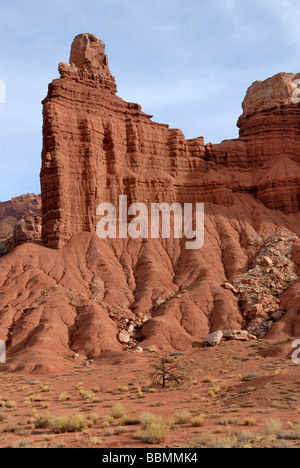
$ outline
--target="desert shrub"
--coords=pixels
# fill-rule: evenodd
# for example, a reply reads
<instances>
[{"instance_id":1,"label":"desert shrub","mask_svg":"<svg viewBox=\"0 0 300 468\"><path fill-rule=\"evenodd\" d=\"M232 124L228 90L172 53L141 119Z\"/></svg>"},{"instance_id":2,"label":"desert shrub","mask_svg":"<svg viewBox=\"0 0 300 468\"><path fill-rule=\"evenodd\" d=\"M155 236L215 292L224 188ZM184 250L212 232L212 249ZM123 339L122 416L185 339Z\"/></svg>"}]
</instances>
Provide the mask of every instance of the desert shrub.
<instances>
[{"instance_id":1,"label":"desert shrub","mask_svg":"<svg viewBox=\"0 0 300 468\"><path fill-rule=\"evenodd\" d=\"M102 439L99 437L95 436L91 436L89 440L89 446L92 447L98 446L102 445Z\"/></svg>"},{"instance_id":2,"label":"desert shrub","mask_svg":"<svg viewBox=\"0 0 300 468\"><path fill-rule=\"evenodd\" d=\"M238 442L243 444L247 444L255 441L256 440L256 436L250 432L246 431L242 431L238 436Z\"/></svg>"},{"instance_id":3,"label":"desert shrub","mask_svg":"<svg viewBox=\"0 0 300 468\"><path fill-rule=\"evenodd\" d=\"M168 423L164 418L154 415L150 413L143 413L141 416L142 429L136 433L135 438L147 443L154 444L158 444L164 441L166 436L169 431L169 427Z\"/></svg>"},{"instance_id":4,"label":"desert shrub","mask_svg":"<svg viewBox=\"0 0 300 468\"><path fill-rule=\"evenodd\" d=\"M221 391L225 391L227 388L227 383L226 381L222 381L221 383L220 381L220 387Z\"/></svg>"},{"instance_id":5,"label":"desert shrub","mask_svg":"<svg viewBox=\"0 0 300 468\"><path fill-rule=\"evenodd\" d=\"M119 386L118 388L118 392L121 393L127 393L129 389L128 390L128 386Z\"/></svg>"},{"instance_id":6,"label":"desert shrub","mask_svg":"<svg viewBox=\"0 0 300 468\"><path fill-rule=\"evenodd\" d=\"M60 394L58 398L58 401L61 402L69 401L71 399L70 395L67 394L67 392L64 392L60 393Z\"/></svg>"},{"instance_id":7,"label":"desert shrub","mask_svg":"<svg viewBox=\"0 0 300 468\"><path fill-rule=\"evenodd\" d=\"M63 441L53 441L53 442L49 444L48 448L57 449L65 448L66 447L66 443Z\"/></svg>"},{"instance_id":8,"label":"desert shrub","mask_svg":"<svg viewBox=\"0 0 300 468\"><path fill-rule=\"evenodd\" d=\"M98 387L95 387L91 390L95 393L100 393L102 391L101 387L97 386Z\"/></svg>"},{"instance_id":9,"label":"desert shrub","mask_svg":"<svg viewBox=\"0 0 300 468\"><path fill-rule=\"evenodd\" d=\"M251 381L252 380L258 379L259 377L259 375L255 374L249 374L242 378L242 381L247 382Z\"/></svg>"},{"instance_id":10,"label":"desert shrub","mask_svg":"<svg viewBox=\"0 0 300 468\"><path fill-rule=\"evenodd\" d=\"M20 431L21 429L21 427L19 425L15 424L8 424L8 425L4 427L3 432L6 433L16 433Z\"/></svg>"},{"instance_id":11,"label":"desert shrub","mask_svg":"<svg viewBox=\"0 0 300 468\"><path fill-rule=\"evenodd\" d=\"M211 391L215 394L214 395L220 394L218 393L221 393L221 389L220 385L214 385L211 390L213 390Z\"/></svg>"},{"instance_id":12,"label":"desert shrub","mask_svg":"<svg viewBox=\"0 0 300 468\"><path fill-rule=\"evenodd\" d=\"M85 416L81 414L75 414L72 416L60 416L56 417L47 412L41 415L36 415L33 422L35 428L45 429L47 428L51 429L52 432L57 433L76 432L80 432L87 427L89 423Z\"/></svg>"},{"instance_id":13,"label":"desert shrub","mask_svg":"<svg viewBox=\"0 0 300 468\"><path fill-rule=\"evenodd\" d=\"M267 435L272 436L279 434L282 430L282 424L280 420L276 419L270 419L266 421L266 423L265 430Z\"/></svg>"},{"instance_id":14,"label":"desert shrub","mask_svg":"<svg viewBox=\"0 0 300 468\"><path fill-rule=\"evenodd\" d=\"M107 428L111 426L113 424L114 420L113 416L110 415L106 415L103 419L101 424L101 428Z\"/></svg>"},{"instance_id":15,"label":"desert shrub","mask_svg":"<svg viewBox=\"0 0 300 468\"><path fill-rule=\"evenodd\" d=\"M208 446L209 449L230 449L234 447L236 442L235 441L234 439L226 438L220 438L222 439L217 439L211 442Z\"/></svg>"},{"instance_id":16,"label":"desert shrub","mask_svg":"<svg viewBox=\"0 0 300 468\"><path fill-rule=\"evenodd\" d=\"M140 423L140 420L132 418L131 415L126 414L121 418L120 423L120 425L126 426L137 425Z\"/></svg>"},{"instance_id":17,"label":"desert shrub","mask_svg":"<svg viewBox=\"0 0 300 468\"><path fill-rule=\"evenodd\" d=\"M224 418L220 420L219 424L224 426L228 426L237 424L238 420L235 418L234 419L228 418Z\"/></svg>"},{"instance_id":18,"label":"desert shrub","mask_svg":"<svg viewBox=\"0 0 300 468\"><path fill-rule=\"evenodd\" d=\"M182 376L177 374L178 369L178 365L173 358L171 359L165 356L156 363L150 366L154 368L154 372L150 376L152 384L155 387L165 388L167 385L174 384L178 384L182 382Z\"/></svg>"},{"instance_id":19,"label":"desert shrub","mask_svg":"<svg viewBox=\"0 0 300 468\"><path fill-rule=\"evenodd\" d=\"M115 419L119 419L125 415L126 414L126 410L124 406L121 404L119 403L113 406L112 405L111 412L111 416Z\"/></svg>"},{"instance_id":20,"label":"desert shrub","mask_svg":"<svg viewBox=\"0 0 300 468\"><path fill-rule=\"evenodd\" d=\"M88 420L93 424L91 425L95 425L97 422L99 418L98 414L94 413L92 413L88 415Z\"/></svg>"},{"instance_id":21,"label":"desert shrub","mask_svg":"<svg viewBox=\"0 0 300 468\"><path fill-rule=\"evenodd\" d=\"M14 443L13 443L11 448L15 449L18 448L27 448L32 446L33 445L33 441L31 440L20 440L22 441L18 441Z\"/></svg>"},{"instance_id":22,"label":"desert shrub","mask_svg":"<svg viewBox=\"0 0 300 468\"><path fill-rule=\"evenodd\" d=\"M52 417L50 420L50 426L51 430L55 433L78 432L80 432L88 426L88 422L83 414L76 414L70 417L66 416Z\"/></svg>"},{"instance_id":23,"label":"desert shrub","mask_svg":"<svg viewBox=\"0 0 300 468\"><path fill-rule=\"evenodd\" d=\"M189 411L182 410L175 412L175 413L173 417L175 424L179 424L178 425L182 424L186 424L190 422L192 417L191 413Z\"/></svg>"},{"instance_id":24,"label":"desert shrub","mask_svg":"<svg viewBox=\"0 0 300 468\"><path fill-rule=\"evenodd\" d=\"M45 413L40 415L36 415L34 421L34 427L40 429L42 429L49 428L50 424L50 421L52 417L50 413L48 412Z\"/></svg>"},{"instance_id":25,"label":"desert shrub","mask_svg":"<svg viewBox=\"0 0 300 468\"><path fill-rule=\"evenodd\" d=\"M203 427L205 421L205 417L204 415L200 415L198 416L197 416L191 419L191 423L193 427Z\"/></svg>"},{"instance_id":26,"label":"desert shrub","mask_svg":"<svg viewBox=\"0 0 300 468\"><path fill-rule=\"evenodd\" d=\"M256 426L257 424L257 422L255 418L254 418L249 417L245 418L244 424L247 426Z\"/></svg>"},{"instance_id":27,"label":"desert shrub","mask_svg":"<svg viewBox=\"0 0 300 468\"><path fill-rule=\"evenodd\" d=\"M44 393L51 393L52 391L52 387L47 385L41 385L40 388L43 394Z\"/></svg>"},{"instance_id":28,"label":"desert shrub","mask_svg":"<svg viewBox=\"0 0 300 468\"><path fill-rule=\"evenodd\" d=\"M99 402L99 400L96 396L92 390L86 390L80 389L80 393L79 391L81 397L88 402Z\"/></svg>"},{"instance_id":29,"label":"desert shrub","mask_svg":"<svg viewBox=\"0 0 300 468\"><path fill-rule=\"evenodd\" d=\"M298 423L294 426L293 427L294 431L300 433L300 422ZM1 420L1 413L0 415L0 422Z\"/></svg>"},{"instance_id":30,"label":"desert shrub","mask_svg":"<svg viewBox=\"0 0 300 468\"><path fill-rule=\"evenodd\" d=\"M115 433L116 435L120 435L128 432L128 428L124 427L119 427L115 429Z\"/></svg>"},{"instance_id":31,"label":"desert shrub","mask_svg":"<svg viewBox=\"0 0 300 468\"><path fill-rule=\"evenodd\" d=\"M32 392L30 393L29 393L26 399L29 401L34 402L39 402L43 401L43 399L40 394L35 394Z\"/></svg>"},{"instance_id":32,"label":"desert shrub","mask_svg":"<svg viewBox=\"0 0 300 468\"><path fill-rule=\"evenodd\" d=\"M16 405L17 404L13 401L8 399L10 398L6 395L7 396L0 396L0 408L8 408L6 409L14 408Z\"/></svg>"},{"instance_id":33,"label":"desert shrub","mask_svg":"<svg viewBox=\"0 0 300 468\"><path fill-rule=\"evenodd\" d=\"M218 384L218 380L212 377L208 376L206 376L203 380L204 383L210 383L214 386Z\"/></svg>"}]
</instances>

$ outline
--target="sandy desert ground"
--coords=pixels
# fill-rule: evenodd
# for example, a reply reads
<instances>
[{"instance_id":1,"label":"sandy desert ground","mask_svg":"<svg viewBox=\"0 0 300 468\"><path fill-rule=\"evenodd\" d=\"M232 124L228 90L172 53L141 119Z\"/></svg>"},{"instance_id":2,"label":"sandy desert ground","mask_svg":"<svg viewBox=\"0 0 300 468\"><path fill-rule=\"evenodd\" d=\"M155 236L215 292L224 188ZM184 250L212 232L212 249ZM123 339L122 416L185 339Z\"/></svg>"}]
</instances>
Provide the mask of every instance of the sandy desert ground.
<instances>
[{"instance_id":1,"label":"sandy desert ground","mask_svg":"<svg viewBox=\"0 0 300 468\"><path fill-rule=\"evenodd\" d=\"M299 367L281 354L283 348L265 340L254 342L223 342L218 348L205 348L166 356L177 363L176 374L183 376L181 382L163 389L151 387L149 377L153 369L151 365L159 362L162 356L155 353L140 355L132 351L114 354L99 358L89 364L65 357L70 369L62 374L29 374L0 372L0 447L61 448L65 447L130 448L157 447L161 448L244 447L300 447L300 386ZM291 342L286 342L284 348L291 346ZM265 359L264 354L274 355ZM150 417L153 424L146 424Z\"/></svg>"}]
</instances>

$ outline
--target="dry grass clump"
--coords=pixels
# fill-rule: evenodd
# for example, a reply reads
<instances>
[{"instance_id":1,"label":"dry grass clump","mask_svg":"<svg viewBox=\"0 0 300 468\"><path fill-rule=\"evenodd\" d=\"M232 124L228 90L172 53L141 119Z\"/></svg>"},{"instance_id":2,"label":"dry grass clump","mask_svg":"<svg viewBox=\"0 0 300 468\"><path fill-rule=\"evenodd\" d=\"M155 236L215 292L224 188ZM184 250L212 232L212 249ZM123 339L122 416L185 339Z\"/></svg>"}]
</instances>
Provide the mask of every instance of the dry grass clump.
<instances>
[{"instance_id":1,"label":"dry grass clump","mask_svg":"<svg viewBox=\"0 0 300 468\"><path fill-rule=\"evenodd\" d=\"M17 424L13 424L11 423L4 427L3 432L6 433L16 433L20 431L21 429L21 427Z\"/></svg>"},{"instance_id":2,"label":"dry grass clump","mask_svg":"<svg viewBox=\"0 0 300 468\"><path fill-rule=\"evenodd\" d=\"M208 447L210 449L229 449L234 448L235 444L236 446L236 442L234 439L228 438L221 438L213 441L212 441Z\"/></svg>"},{"instance_id":3,"label":"dry grass clump","mask_svg":"<svg viewBox=\"0 0 300 468\"><path fill-rule=\"evenodd\" d=\"M90 421L92 425L95 425L97 422L99 418L99 415L96 413L92 413L88 415L88 421Z\"/></svg>"},{"instance_id":4,"label":"dry grass clump","mask_svg":"<svg viewBox=\"0 0 300 468\"><path fill-rule=\"evenodd\" d=\"M119 386L118 388L118 392L121 393L127 393L129 390L128 386Z\"/></svg>"},{"instance_id":5,"label":"dry grass clump","mask_svg":"<svg viewBox=\"0 0 300 468\"><path fill-rule=\"evenodd\" d=\"M206 376L203 380L204 383L210 383L211 385L215 385L219 382L218 381L217 379L210 376Z\"/></svg>"},{"instance_id":6,"label":"dry grass clump","mask_svg":"<svg viewBox=\"0 0 300 468\"><path fill-rule=\"evenodd\" d=\"M126 414L121 418L120 423L120 425L123 426L129 426L136 425L140 424L140 420L135 418L132 418L132 416L128 414Z\"/></svg>"},{"instance_id":7,"label":"dry grass clump","mask_svg":"<svg viewBox=\"0 0 300 468\"><path fill-rule=\"evenodd\" d=\"M238 443L243 444L247 444L252 443L255 441L257 437L252 433L247 431L244 431L239 434L238 435Z\"/></svg>"},{"instance_id":8,"label":"dry grass clump","mask_svg":"<svg viewBox=\"0 0 300 468\"><path fill-rule=\"evenodd\" d=\"M142 413L141 418L142 429L135 434L135 438L141 440L146 443L155 444L159 444L163 442L170 429L167 420L161 417L154 415L150 413Z\"/></svg>"},{"instance_id":9,"label":"dry grass clump","mask_svg":"<svg viewBox=\"0 0 300 468\"><path fill-rule=\"evenodd\" d=\"M91 414L89 418L87 418L81 414L75 414L71 416L60 416L56 417L47 412L41 415L36 415L33 424L34 428L44 429L49 428L53 432L57 434L63 433L74 432L81 432L88 427L92 426L95 422L95 418L91 418Z\"/></svg>"},{"instance_id":10,"label":"dry grass clump","mask_svg":"<svg viewBox=\"0 0 300 468\"><path fill-rule=\"evenodd\" d=\"M253 427L257 425L257 422L255 418L251 417L247 417L246 419L245 417L244 423L246 426Z\"/></svg>"},{"instance_id":11,"label":"dry grass clump","mask_svg":"<svg viewBox=\"0 0 300 468\"><path fill-rule=\"evenodd\" d=\"M265 430L266 434L269 436L275 436L279 434L282 430L282 424L280 420L276 419L270 419L266 421Z\"/></svg>"},{"instance_id":12,"label":"dry grass clump","mask_svg":"<svg viewBox=\"0 0 300 468\"><path fill-rule=\"evenodd\" d=\"M219 421L219 423L220 425L225 426L229 426L234 425L238 423L238 419L236 418L224 418Z\"/></svg>"},{"instance_id":13,"label":"dry grass clump","mask_svg":"<svg viewBox=\"0 0 300 468\"><path fill-rule=\"evenodd\" d=\"M52 386L46 385L41 385L40 388L41 392L44 393L52 393L53 389Z\"/></svg>"},{"instance_id":14,"label":"dry grass clump","mask_svg":"<svg viewBox=\"0 0 300 468\"><path fill-rule=\"evenodd\" d=\"M110 415L106 415L103 419L101 425L101 427L102 429L110 427L114 422L115 419Z\"/></svg>"},{"instance_id":15,"label":"dry grass clump","mask_svg":"<svg viewBox=\"0 0 300 468\"><path fill-rule=\"evenodd\" d=\"M5 408L10 409L15 407L16 405L16 403L14 401L10 400L8 395L4 395L6 396L0 396L0 408Z\"/></svg>"},{"instance_id":16,"label":"dry grass clump","mask_svg":"<svg viewBox=\"0 0 300 468\"><path fill-rule=\"evenodd\" d=\"M52 418L50 423L50 427L53 432L56 433L77 432L80 432L88 426L88 422L84 415L80 414L76 414L70 417L66 416L61 416Z\"/></svg>"},{"instance_id":17,"label":"dry grass clump","mask_svg":"<svg viewBox=\"0 0 300 468\"><path fill-rule=\"evenodd\" d=\"M42 402L43 400L43 399L40 394L35 394L34 392L30 392L26 398L27 401L34 402Z\"/></svg>"},{"instance_id":18,"label":"dry grass clump","mask_svg":"<svg viewBox=\"0 0 300 468\"><path fill-rule=\"evenodd\" d=\"M62 392L62 394L61 392L58 398L58 401L61 402L69 401L71 399L70 395L66 392Z\"/></svg>"},{"instance_id":19,"label":"dry grass clump","mask_svg":"<svg viewBox=\"0 0 300 468\"><path fill-rule=\"evenodd\" d=\"M298 423L294 426L293 424L292 427L296 433L297 432L300 433L300 422ZM1 420L1 413L0 415L0 422Z\"/></svg>"},{"instance_id":20,"label":"dry grass clump","mask_svg":"<svg viewBox=\"0 0 300 468\"><path fill-rule=\"evenodd\" d=\"M79 394L80 392L80 395L84 400L88 402L93 403L99 402L98 396L97 398L95 394L92 390L85 390L81 388Z\"/></svg>"},{"instance_id":21,"label":"dry grass clump","mask_svg":"<svg viewBox=\"0 0 300 468\"><path fill-rule=\"evenodd\" d=\"M91 436L88 441L88 444L90 447L94 447L102 445L102 439L100 437L96 436Z\"/></svg>"},{"instance_id":22,"label":"dry grass clump","mask_svg":"<svg viewBox=\"0 0 300 468\"><path fill-rule=\"evenodd\" d=\"M191 423L193 427L203 427L205 422L205 417L204 415L200 415L191 419Z\"/></svg>"},{"instance_id":23,"label":"dry grass clump","mask_svg":"<svg viewBox=\"0 0 300 468\"><path fill-rule=\"evenodd\" d=\"M118 403L118 404L112 406L111 409L111 416L115 419L119 419L126 415L126 409L122 404Z\"/></svg>"},{"instance_id":24,"label":"dry grass clump","mask_svg":"<svg viewBox=\"0 0 300 468\"><path fill-rule=\"evenodd\" d=\"M41 429L45 429L50 427L51 414L48 412L45 413L40 415L36 414L33 422L34 428Z\"/></svg>"},{"instance_id":25,"label":"dry grass clump","mask_svg":"<svg viewBox=\"0 0 300 468\"><path fill-rule=\"evenodd\" d=\"M192 418L192 414L189 411L181 410L176 412L175 413L173 417L174 423L178 425L185 424L186 424L190 422Z\"/></svg>"},{"instance_id":26,"label":"dry grass clump","mask_svg":"<svg viewBox=\"0 0 300 468\"><path fill-rule=\"evenodd\" d=\"M27 448L32 446L33 445L33 441L31 440L22 440L20 441L14 442L11 447L12 448L14 449L19 448Z\"/></svg>"},{"instance_id":27,"label":"dry grass clump","mask_svg":"<svg viewBox=\"0 0 300 468\"><path fill-rule=\"evenodd\" d=\"M202 381L205 383L209 383L211 384L211 388L208 391L208 396L212 398L215 398L215 396L227 390L227 383L228 382L224 381L219 382L218 379L213 378L209 376L208 376Z\"/></svg>"},{"instance_id":28,"label":"dry grass clump","mask_svg":"<svg viewBox=\"0 0 300 468\"><path fill-rule=\"evenodd\" d=\"M48 448L57 449L65 448L66 447L66 443L62 440L63 441L55 441L51 442L48 446Z\"/></svg>"}]
</instances>

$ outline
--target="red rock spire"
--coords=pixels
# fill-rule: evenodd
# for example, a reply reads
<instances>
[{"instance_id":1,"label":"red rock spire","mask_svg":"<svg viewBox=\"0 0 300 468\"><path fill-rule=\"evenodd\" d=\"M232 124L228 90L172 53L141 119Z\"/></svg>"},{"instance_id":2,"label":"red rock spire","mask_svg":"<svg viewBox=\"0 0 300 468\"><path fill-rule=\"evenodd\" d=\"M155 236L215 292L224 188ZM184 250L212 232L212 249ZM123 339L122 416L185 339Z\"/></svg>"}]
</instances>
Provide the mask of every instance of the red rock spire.
<instances>
[{"instance_id":1,"label":"red rock spire","mask_svg":"<svg viewBox=\"0 0 300 468\"><path fill-rule=\"evenodd\" d=\"M115 80L110 71L108 65L108 58L105 52L105 44L94 35L89 33L84 33L75 37L71 47L70 60L70 66L62 61L59 65L59 71L62 77L70 76L71 77L78 77L90 79L98 81L104 88L109 90L115 94L117 91Z\"/></svg>"}]
</instances>

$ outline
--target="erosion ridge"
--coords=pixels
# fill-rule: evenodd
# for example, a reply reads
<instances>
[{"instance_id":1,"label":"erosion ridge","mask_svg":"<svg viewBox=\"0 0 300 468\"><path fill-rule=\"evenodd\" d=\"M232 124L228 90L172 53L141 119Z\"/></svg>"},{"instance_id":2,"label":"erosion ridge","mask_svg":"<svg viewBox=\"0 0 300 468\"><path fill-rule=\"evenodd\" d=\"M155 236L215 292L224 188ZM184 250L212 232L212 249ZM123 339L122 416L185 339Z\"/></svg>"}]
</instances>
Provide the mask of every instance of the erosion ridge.
<instances>
[{"instance_id":1,"label":"erosion ridge","mask_svg":"<svg viewBox=\"0 0 300 468\"><path fill-rule=\"evenodd\" d=\"M248 89L243 105L243 113L238 122L241 137L218 144L205 143L202 137L186 140L181 131L152 121L152 117L142 112L141 106L123 101L118 95L115 80L110 72L104 44L91 34L76 36L71 48L70 65L62 62L59 66L61 77L50 84L48 94L43 103L44 122L41 178L42 196L42 244L24 243L1 259L0 284L0 338L7 342L8 360L10 368L51 369L67 366L66 356L78 355L84 360L108 352L131 348L179 350L201 347L208 333L217 330L248 329L258 335L282 340L300 333L299 305L300 283L298 278L300 263L300 216L299 212L300 156L299 105L292 102L295 74L279 74L263 82L256 82ZM201 250L188 251L182 239L117 239L99 240L95 234L96 208L102 202L118 203L119 194L127 194L129 203L176 202L205 202L205 244ZM273 265L264 265L262 257L269 257Z\"/></svg>"}]
</instances>

